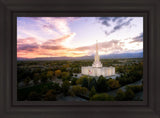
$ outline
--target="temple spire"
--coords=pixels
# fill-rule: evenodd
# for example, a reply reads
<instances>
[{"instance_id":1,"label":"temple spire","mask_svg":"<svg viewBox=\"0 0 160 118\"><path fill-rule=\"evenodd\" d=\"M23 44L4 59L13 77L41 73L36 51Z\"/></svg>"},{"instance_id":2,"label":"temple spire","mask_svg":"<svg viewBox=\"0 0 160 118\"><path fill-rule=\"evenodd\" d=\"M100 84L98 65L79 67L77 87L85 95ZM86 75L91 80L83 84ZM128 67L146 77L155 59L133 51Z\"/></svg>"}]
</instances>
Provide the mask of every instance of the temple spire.
<instances>
[{"instance_id":1,"label":"temple spire","mask_svg":"<svg viewBox=\"0 0 160 118\"><path fill-rule=\"evenodd\" d=\"M98 48L98 41L96 39L96 52L95 57L95 61L99 61Z\"/></svg>"},{"instance_id":2,"label":"temple spire","mask_svg":"<svg viewBox=\"0 0 160 118\"><path fill-rule=\"evenodd\" d=\"M98 43L96 39L96 55L98 58Z\"/></svg>"},{"instance_id":3,"label":"temple spire","mask_svg":"<svg viewBox=\"0 0 160 118\"><path fill-rule=\"evenodd\" d=\"M98 41L96 39L96 51L94 63L91 65L94 67L102 67L102 65L99 58L98 51Z\"/></svg>"}]
</instances>

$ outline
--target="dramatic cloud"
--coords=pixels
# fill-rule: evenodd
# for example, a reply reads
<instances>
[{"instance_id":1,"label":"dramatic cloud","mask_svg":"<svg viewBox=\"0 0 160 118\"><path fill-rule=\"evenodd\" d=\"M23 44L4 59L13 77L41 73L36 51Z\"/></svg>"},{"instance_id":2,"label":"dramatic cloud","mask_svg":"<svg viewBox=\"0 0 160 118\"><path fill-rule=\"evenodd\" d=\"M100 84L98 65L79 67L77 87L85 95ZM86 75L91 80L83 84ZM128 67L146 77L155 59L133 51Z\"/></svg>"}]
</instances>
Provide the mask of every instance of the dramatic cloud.
<instances>
[{"instance_id":1,"label":"dramatic cloud","mask_svg":"<svg viewBox=\"0 0 160 118\"><path fill-rule=\"evenodd\" d=\"M17 42L17 50L20 51L24 50L25 51L32 51L40 47L39 46L37 43L37 40L36 39L32 37L27 37L29 38L22 39L18 39Z\"/></svg>"},{"instance_id":2,"label":"dramatic cloud","mask_svg":"<svg viewBox=\"0 0 160 118\"><path fill-rule=\"evenodd\" d=\"M99 52L102 52L106 54L113 52L120 51L124 50L123 49L122 47L124 46L124 42L121 42L117 40L113 40L106 42L102 42L98 43L99 47ZM90 52L90 55L94 54L95 50L96 44L92 44L94 45L85 46L76 48L73 50L80 51L88 51L89 54Z\"/></svg>"},{"instance_id":3,"label":"dramatic cloud","mask_svg":"<svg viewBox=\"0 0 160 118\"><path fill-rule=\"evenodd\" d=\"M54 39L50 39L42 43L37 43L38 41L39 40L32 37L30 37L22 39L22 38L17 40L17 55L22 57L28 55L32 56L33 57L35 56L36 58L37 55L42 56L59 56L64 55L64 56L69 54L68 52L70 49L63 46L63 43L69 39L73 37L74 33L70 33L70 34L59 37L61 38Z\"/></svg>"},{"instance_id":4,"label":"dramatic cloud","mask_svg":"<svg viewBox=\"0 0 160 118\"><path fill-rule=\"evenodd\" d=\"M64 42L71 38L71 37L75 34L71 33L67 35L65 35L57 39L52 39L45 41L47 42L42 43L41 48L50 49L54 50L61 49L61 50L65 49L63 45Z\"/></svg>"},{"instance_id":5,"label":"dramatic cloud","mask_svg":"<svg viewBox=\"0 0 160 118\"><path fill-rule=\"evenodd\" d=\"M107 27L112 27L112 30L109 31L105 30L105 34L108 35L109 35L117 31L126 26L130 25L130 24L133 19L131 18L128 19L128 17L100 17L99 19L102 24L103 25Z\"/></svg>"},{"instance_id":6,"label":"dramatic cloud","mask_svg":"<svg viewBox=\"0 0 160 118\"><path fill-rule=\"evenodd\" d=\"M99 19L103 25L110 26L112 25L112 22L117 22L115 23L119 24L123 23L123 21L128 18L126 17L100 17Z\"/></svg>"},{"instance_id":7,"label":"dramatic cloud","mask_svg":"<svg viewBox=\"0 0 160 118\"><path fill-rule=\"evenodd\" d=\"M45 31L49 33L53 33L53 34L58 36L61 35L65 35L70 33L71 31L70 32L69 22L70 22L76 19L77 18L69 17L68 18L62 17L39 17L37 18L32 18L35 20L38 22L39 22L40 28L41 26L44 30Z\"/></svg>"},{"instance_id":8,"label":"dramatic cloud","mask_svg":"<svg viewBox=\"0 0 160 118\"><path fill-rule=\"evenodd\" d=\"M42 25L42 30L48 34L52 34L56 36L57 37L61 35L56 31L52 29L54 29L54 27L53 26L49 24L50 25Z\"/></svg>"},{"instance_id":9,"label":"dramatic cloud","mask_svg":"<svg viewBox=\"0 0 160 118\"><path fill-rule=\"evenodd\" d=\"M23 44L19 46L18 47L18 51L22 50L31 51L32 51L38 48L39 47L37 43L32 43L34 44Z\"/></svg>"},{"instance_id":10,"label":"dramatic cloud","mask_svg":"<svg viewBox=\"0 0 160 118\"><path fill-rule=\"evenodd\" d=\"M72 35L73 34L70 34L63 36L57 39L52 39L48 40L41 45L55 45L60 44L66 40L67 39L71 37Z\"/></svg>"},{"instance_id":11,"label":"dramatic cloud","mask_svg":"<svg viewBox=\"0 0 160 118\"><path fill-rule=\"evenodd\" d=\"M132 38L134 40L132 41L131 42L131 43L138 42L143 42L143 33L141 33L137 36Z\"/></svg>"},{"instance_id":12,"label":"dramatic cloud","mask_svg":"<svg viewBox=\"0 0 160 118\"><path fill-rule=\"evenodd\" d=\"M137 44L133 45L129 42L122 41L118 40L112 40L110 41L104 42L100 42L98 43L99 49L99 51L100 55L104 55L114 53L120 53L131 52L142 51L141 44L137 46L140 46L136 48ZM85 55L93 55L95 54L95 50L96 44L94 44L92 45L80 47L73 49L75 51L81 51L85 53ZM127 48L130 47L130 49Z\"/></svg>"},{"instance_id":13,"label":"dramatic cloud","mask_svg":"<svg viewBox=\"0 0 160 118\"><path fill-rule=\"evenodd\" d=\"M76 48L74 49L78 51L82 51L91 50L92 49L94 45L90 45L92 46L85 46Z\"/></svg>"},{"instance_id":14,"label":"dramatic cloud","mask_svg":"<svg viewBox=\"0 0 160 118\"><path fill-rule=\"evenodd\" d=\"M118 30L120 29L124 26L128 26L133 19L129 19L128 21L124 22L120 21L123 22L118 24L113 28L114 33L117 29Z\"/></svg>"},{"instance_id":15,"label":"dramatic cloud","mask_svg":"<svg viewBox=\"0 0 160 118\"><path fill-rule=\"evenodd\" d=\"M124 44L125 43L118 40L111 40L111 41L99 43L100 47L101 45L100 50L102 54L108 54L118 52L116 53L123 52L123 48L122 48Z\"/></svg>"},{"instance_id":16,"label":"dramatic cloud","mask_svg":"<svg viewBox=\"0 0 160 118\"><path fill-rule=\"evenodd\" d=\"M18 38L17 41L17 45L26 44L30 44L38 42L37 41L35 38L31 37L26 37L28 38L25 38L21 39L23 38Z\"/></svg>"},{"instance_id":17,"label":"dramatic cloud","mask_svg":"<svg viewBox=\"0 0 160 118\"><path fill-rule=\"evenodd\" d=\"M112 17L100 17L99 19L103 25L110 26L111 25L110 22L112 19Z\"/></svg>"}]
</instances>

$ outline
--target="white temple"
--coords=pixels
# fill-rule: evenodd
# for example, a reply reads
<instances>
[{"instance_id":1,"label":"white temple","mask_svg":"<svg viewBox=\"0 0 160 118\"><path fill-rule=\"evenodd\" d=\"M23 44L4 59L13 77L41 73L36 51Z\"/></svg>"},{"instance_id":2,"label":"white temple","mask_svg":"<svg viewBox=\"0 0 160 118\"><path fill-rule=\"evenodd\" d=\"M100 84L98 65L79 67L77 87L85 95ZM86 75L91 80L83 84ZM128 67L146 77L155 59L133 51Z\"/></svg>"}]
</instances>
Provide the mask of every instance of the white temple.
<instances>
[{"instance_id":1,"label":"white temple","mask_svg":"<svg viewBox=\"0 0 160 118\"><path fill-rule=\"evenodd\" d=\"M96 41L96 52L93 64L91 65L93 66L81 67L81 73L85 75L94 76L102 76L100 75L105 76L110 76L115 75L115 67L110 66L112 67L103 67L101 61L100 63L100 59L98 53L98 44Z\"/></svg>"}]
</instances>

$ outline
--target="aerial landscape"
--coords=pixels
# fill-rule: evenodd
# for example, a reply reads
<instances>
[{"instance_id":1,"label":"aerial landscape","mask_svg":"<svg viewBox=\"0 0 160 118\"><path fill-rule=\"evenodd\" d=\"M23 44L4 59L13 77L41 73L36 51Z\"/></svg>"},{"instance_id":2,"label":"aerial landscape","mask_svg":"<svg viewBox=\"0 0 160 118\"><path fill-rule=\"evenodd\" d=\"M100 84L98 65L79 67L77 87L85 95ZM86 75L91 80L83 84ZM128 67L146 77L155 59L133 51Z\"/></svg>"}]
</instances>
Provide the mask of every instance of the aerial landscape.
<instances>
[{"instance_id":1,"label":"aerial landscape","mask_svg":"<svg viewBox=\"0 0 160 118\"><path fill-rule=\"evenodd\" d=\"M143 101L143 17L17 17L17 101Z\"/></svg>"}]
</instances>

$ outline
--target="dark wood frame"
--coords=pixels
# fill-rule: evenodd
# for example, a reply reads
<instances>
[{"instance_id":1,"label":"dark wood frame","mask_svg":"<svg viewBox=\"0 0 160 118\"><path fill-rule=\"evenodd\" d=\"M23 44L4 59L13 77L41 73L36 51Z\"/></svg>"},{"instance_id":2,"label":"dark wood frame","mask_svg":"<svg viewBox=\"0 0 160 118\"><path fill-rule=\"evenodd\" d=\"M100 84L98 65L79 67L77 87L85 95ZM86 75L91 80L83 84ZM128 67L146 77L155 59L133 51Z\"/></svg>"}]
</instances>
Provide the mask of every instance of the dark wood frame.
<instances>
[{"instance_id":1,"label":"dark wood frame","mask_svg":"<svg viewBox=\"0 0 160 118\"><path fill-rule=\"evenodd\" d=\"M140 0L136 1L126 0L114 0L110 1L104 0L85 0L85 2L81 1L67 0L37 0L33 1L25 0L0 0L0 118L18 118L22 117L25 118L29 117L31 118L70 117L106 117L115 118L119 117L126 118L156 118L160 117L160 95L158 91L160 88L159 86L160 82L160 73L158 73L158 68L160 64L160 53L157 52L160 50L160 39L160 15L157 13L160 12L160 0ZM123 16L144 16L144 101L129 101L97 102L59 102L55 101L51 102L29 102L21 101L23 102L16 101L16 35L16 16Z\"/></svg>"}]
</instances>

